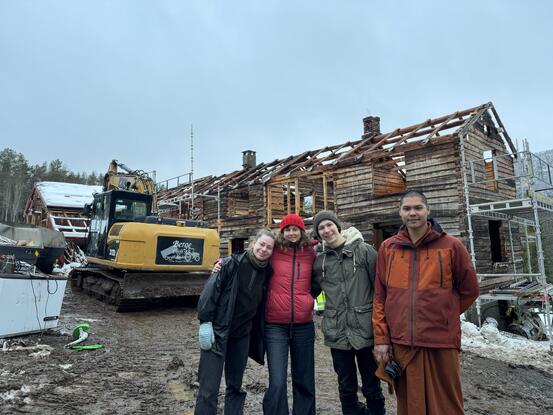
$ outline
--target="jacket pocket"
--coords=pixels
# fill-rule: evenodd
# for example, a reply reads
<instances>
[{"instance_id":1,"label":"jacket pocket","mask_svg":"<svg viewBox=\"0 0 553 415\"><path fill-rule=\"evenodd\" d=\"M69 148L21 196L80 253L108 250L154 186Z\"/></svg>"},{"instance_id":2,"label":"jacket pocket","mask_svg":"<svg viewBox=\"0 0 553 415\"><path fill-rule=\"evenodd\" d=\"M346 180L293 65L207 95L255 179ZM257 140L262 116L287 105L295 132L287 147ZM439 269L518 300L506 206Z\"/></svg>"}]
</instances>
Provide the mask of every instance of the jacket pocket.
<instances>
[{"instance_id":1,"label":"jacket pocket","mask_svg":"<svg viewBox=\"0 0 553 415\"><path fill-rule=\"evenodd\" d=\"M452 282L451 251L448 249L430 249L427 254L424 255L421 264L418 285L419 289L448 288L452 288Z\"/></svg>"},{"instance_id":2,"label":"jacket pocket","mask_svg":"<svg viewBox=\"0 0 553 415\"><path fill-rule=\"evenodd\" d=\"M332 340L336 338L337 334L337 315L336 310L332 309L325 308L321 327L324 335L327 340Z\"/></svg>"},{"instance_id":3,"label":"jacket pocket","mask_svg":"<svg viewBox=\"0 0 553 415\"><path fill-rule=\"evenodd\" d=\"M406 289L408 288L409 260L411 256L410 251L404 252L407 250L401 249L394 249L389 259L387 274L387 286L389 287Z\"/></svg>"},{"instance_id":4,"label":"jacket pocket","mask_svg":"<svg viewBox=\"0 0 553 415\"><path fill-rule=\"evenodd\" d=\"M373 304L372 303L359 306L353 307L357 325L357 329L364 338L373 338L372 318Z\"/></svg>"}]
</instances>

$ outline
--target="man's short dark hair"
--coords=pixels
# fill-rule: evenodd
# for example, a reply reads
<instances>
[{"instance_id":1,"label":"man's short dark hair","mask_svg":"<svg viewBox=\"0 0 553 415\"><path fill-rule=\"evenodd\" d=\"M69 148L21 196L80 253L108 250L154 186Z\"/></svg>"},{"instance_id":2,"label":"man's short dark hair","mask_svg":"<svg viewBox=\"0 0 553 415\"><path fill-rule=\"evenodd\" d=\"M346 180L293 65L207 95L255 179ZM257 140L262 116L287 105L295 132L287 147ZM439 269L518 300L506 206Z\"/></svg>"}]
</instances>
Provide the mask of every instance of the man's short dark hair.
<instances>
[{"instance_id":1,"label":"man's short dark hair","mask_svg":"<svg viewBox=\"0 0 553 415\"><path fill-rule=\"evenodd\" d=\"M402 196L400 200L400 206L402 206L405 198L410 197L420 197L423 203L427 208L428 204L427 199L423 192L419 190L413 189L414 190L409 190L405 193Z\"/></svg>"}]
</instances>

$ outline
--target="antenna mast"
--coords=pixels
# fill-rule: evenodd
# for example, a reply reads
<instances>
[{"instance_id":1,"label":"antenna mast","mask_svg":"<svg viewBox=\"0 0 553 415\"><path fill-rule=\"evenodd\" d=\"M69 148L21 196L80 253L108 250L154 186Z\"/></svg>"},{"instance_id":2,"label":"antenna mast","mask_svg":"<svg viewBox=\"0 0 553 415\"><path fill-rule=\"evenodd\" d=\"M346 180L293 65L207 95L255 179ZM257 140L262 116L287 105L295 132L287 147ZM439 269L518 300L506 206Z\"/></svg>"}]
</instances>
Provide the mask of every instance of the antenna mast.
<instances>
[{"instance_id":1,"label":"antenna mast","mask_svg":"<svg viewBox=\"0 0 553 415\"><path fill-rule=\"evenodd\" d=\"M193 126L191 123L190 134L190 144L191 154L190 152L191 160L191 170L190 174L191 186L191 219L193 219L194 209L194 163L193 148L194 150L193 141Z\"/></svg>"}]
</instances>

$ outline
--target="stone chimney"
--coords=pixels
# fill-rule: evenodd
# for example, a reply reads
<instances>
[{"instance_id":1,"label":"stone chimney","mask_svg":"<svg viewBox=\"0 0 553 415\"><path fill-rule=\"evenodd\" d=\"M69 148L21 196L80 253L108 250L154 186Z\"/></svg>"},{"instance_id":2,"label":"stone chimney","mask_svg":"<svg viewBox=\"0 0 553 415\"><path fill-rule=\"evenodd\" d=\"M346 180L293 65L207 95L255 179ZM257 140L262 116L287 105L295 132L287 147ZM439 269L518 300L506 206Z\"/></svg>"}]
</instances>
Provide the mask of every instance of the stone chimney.
<instances>
[{"instance_id":1,"label":"stone chimney","mask_svg":"<svg viewBox=\"0 0 553 415\"><path fill-rule=\"evenodd\" d=\"M372 116L368 116L364 118L363 119L364 132L363 135L377 135L381 134L380 129L380 117Z\"/></svg>"},{"instance_id":2,"label":"stone chimney","mask_svg":"<svg viewBox=\"0 0 553 415\"><path fill-rule=\"evenodd\" d=\"M243 161L242 165L244 170L253 169L256 165L256 152L251 150L246 150L242 152L243 156Z\"/></svg>"}]
</instances>

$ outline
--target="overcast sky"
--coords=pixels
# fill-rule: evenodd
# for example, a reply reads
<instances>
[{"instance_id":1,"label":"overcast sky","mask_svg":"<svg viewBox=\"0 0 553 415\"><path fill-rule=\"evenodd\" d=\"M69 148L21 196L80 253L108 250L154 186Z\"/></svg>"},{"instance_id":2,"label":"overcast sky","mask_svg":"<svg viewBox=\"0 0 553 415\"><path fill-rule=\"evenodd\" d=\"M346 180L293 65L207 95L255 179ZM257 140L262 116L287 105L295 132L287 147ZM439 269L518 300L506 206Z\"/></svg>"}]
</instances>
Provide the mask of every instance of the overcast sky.
<instances>
[{"instance_id":1,"label":"overcast sky","mask_svg":"<svg viewBox=\"0 0 553 415\"><path fill-rule=\"evenodd\" d=\"M156 170L158 181L190 171L190 124L194 126L194 164L196 177L223 173L241 168L241 150L256 150L258 163L361 137L363 116L380 115L382 132L492 101L513 140L528 138L533 151L553 148L549 123L553 121L553 23L553 1L509 0L427 1L281 0L235 1L136 0L90 1L60 0L0 0L0 149L8 147L24 154L32 164L60 158L70 170L105 172L112 157L135 169Z\"/></svg>"}]
</instances>

